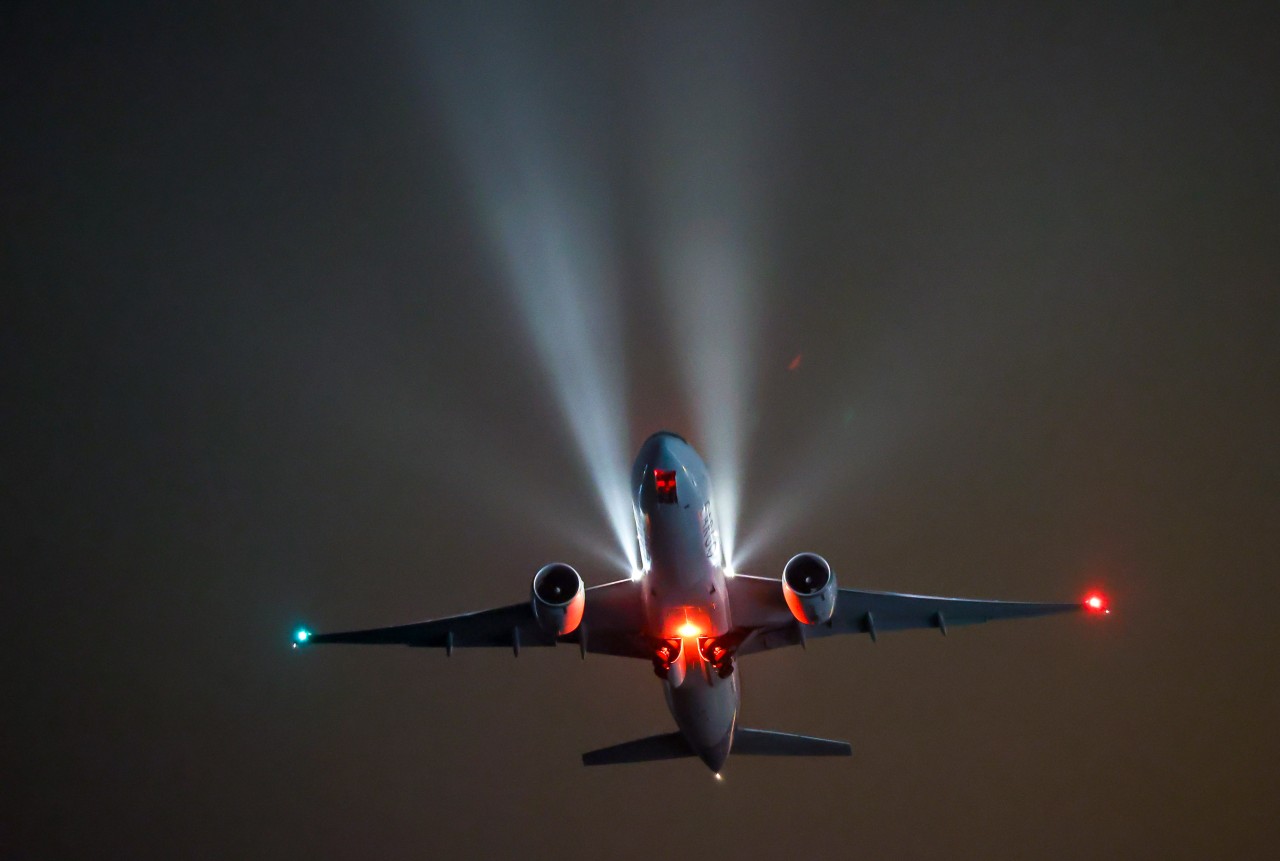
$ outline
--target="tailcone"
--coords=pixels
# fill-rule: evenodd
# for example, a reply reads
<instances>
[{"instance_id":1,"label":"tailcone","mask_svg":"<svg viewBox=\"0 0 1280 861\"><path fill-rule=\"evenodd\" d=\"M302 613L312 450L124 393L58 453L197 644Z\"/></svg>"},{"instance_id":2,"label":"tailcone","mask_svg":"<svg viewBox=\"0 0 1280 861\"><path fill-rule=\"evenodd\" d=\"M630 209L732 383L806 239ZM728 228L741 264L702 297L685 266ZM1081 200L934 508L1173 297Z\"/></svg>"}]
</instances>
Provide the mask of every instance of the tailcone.
<instances>
[{"instance_id":1,"label":"tailcone","mask_svg":"<svg viewBox=\"0 0 1280 861\"><path fill-rule=\"evenodd\" d=\"M720 741L710 746L696 750L698 756L708 767L712 772L719 773L729 754L732 747L733 737L733 731L731 730Z\"/></svg>"}]
</instances>

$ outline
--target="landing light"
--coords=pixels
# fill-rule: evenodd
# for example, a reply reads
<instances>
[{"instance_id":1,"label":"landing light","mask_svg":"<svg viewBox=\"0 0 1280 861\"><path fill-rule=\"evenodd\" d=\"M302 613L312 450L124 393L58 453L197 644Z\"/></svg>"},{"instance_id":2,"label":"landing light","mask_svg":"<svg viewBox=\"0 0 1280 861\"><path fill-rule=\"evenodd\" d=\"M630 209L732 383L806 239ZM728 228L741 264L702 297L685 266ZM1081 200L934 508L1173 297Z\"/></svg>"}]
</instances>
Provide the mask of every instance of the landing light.
<instances>
[{"instance_id":1,"label":"landing light","mask_svg":"<svg viewBox=\"0 0 1280 861\"><path fill-rule=\"evenodd\" d=\"M1107 599L1101 593L1091 593L1084 599L1084 604L1088 611L1094 613L1110 614L1110 608Z\"/></svg>"},{"instance_id":2,"label":"landing light","mask_svg":"<svg viewBox=\"0 0 1280 861\"><path fill-rule=\"evenodd\" d=\"M638 568L634 568L631 573L631 581L638 581L642 579L645 573L643 569Z\"/></svg>"}]
</instances>

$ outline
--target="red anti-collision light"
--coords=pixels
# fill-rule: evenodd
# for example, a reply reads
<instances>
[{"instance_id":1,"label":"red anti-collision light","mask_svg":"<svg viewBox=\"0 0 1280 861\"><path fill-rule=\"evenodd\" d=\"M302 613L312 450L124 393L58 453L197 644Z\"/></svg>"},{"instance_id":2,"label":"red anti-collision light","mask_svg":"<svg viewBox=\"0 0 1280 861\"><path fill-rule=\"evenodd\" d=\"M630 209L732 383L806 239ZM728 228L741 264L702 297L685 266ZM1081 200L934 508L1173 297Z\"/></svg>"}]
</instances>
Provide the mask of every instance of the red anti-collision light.
<instances>
[{"instance_id":1,"label":"red anti-collision light","mask_svg":"<svg viewBox=\"0 0 1280 861\"><path fill-rule=\"evenodd\" d=\"M654 479L658 502L663 503L677 503L676 473L674 470L655 470Z\"/></svg>"},{"instance_id":2,"label":"red anti-collision light","mask_svg":"<svg viewBox=\"0 0 1280 861\"><path fill-rule=\"evenodd\" d=\"M1105 596L1097 592L1089 594L1084 600L1084 605L1087 610L1092 613L1107 614L1111 613L1108 601Z\"/></svg>"}]
</instances>

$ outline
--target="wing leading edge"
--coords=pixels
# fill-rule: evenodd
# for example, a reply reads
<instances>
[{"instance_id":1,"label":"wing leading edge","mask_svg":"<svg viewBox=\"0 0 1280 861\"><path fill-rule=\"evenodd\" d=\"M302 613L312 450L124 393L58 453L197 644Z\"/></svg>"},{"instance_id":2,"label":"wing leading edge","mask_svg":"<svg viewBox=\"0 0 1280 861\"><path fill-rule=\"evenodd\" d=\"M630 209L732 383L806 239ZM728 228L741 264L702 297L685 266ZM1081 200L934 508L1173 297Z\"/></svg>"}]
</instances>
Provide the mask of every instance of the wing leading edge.
<instances>
[{"instance_id":1,"label":"wing leading edge","mask_svg":"<svg viewBox=\"0 0 1280 861\"><path fill-rule=\"evenodd\" d=\"M829 621L811 626L799 624L784 601L781 580L740 575L728 581L731 605L735 623L750 630L737 654L743 655L802 643L807 640L842 634L869 634L873 640L882 632L927 628L939 629L943 634L951 627L1008 619L1029 618L1086 610L1083 603L1039 603L940 597L839 588L833 615Z\"/></svg>"},{"instance_id":2,"label":"wing leading edge","mask_svg":"<svg viewBox=\"0 0 1280 861\"><path fill-rule=\"evenodd\" d=\"M330 633L299 632L298 643L319 644L396 645L444 649L450 655L455 648L511 648L517 656L522 648L555 646L559 643L577 644L584 655L589 652L627 657L650 658L650 648L643 635L641 599L638 584L629 579L587 588L582 624L570 634L558 637L545 631L537 622L530 603L526 602L455 616L394 626Z\"/></svg>"}]
</instances>

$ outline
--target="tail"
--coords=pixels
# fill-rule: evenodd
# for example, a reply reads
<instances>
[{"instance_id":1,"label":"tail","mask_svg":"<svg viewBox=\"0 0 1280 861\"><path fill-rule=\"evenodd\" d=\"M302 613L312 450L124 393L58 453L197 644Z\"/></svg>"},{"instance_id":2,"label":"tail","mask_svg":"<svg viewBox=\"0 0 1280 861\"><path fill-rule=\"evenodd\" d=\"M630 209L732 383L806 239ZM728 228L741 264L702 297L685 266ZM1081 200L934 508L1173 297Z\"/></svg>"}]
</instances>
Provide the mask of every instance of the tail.
<instances>
[{"instance_id":1,"label":"tail","mask_svg":"<svg viewBox=\"0 0 1280 861\"><path fill-rule=\"evenodd\" d=\"M807 756L811 757L852 756L851 746L848 742L774 731L743 728L738 728L735 732L731 753L741 755L778 756Z\"/></svg>"},{"instance_id":2,"label":"tail","mask_svg":"<svg viewBox=\"0 0 1280 861\"><path fill-rule=\"evenodd\" d=\"M848 742L780 732L738 727L735 731L731 754L763 756L808 756L813 757L852 756L852 749ZM692 757L696 755L681 733L675 732L638 739L582 754L583 764L587 766L656 761Z\"/></svg>"},{"instance_id":3,"label":"tail","mask_svg":"<svg viewBox=\"0 0 1280 861\"><path fill-rule=\"evenodd\" d=\"M639 739L584 753L581 758L585 766L631 763L692 757L696 755L681 733L674 732Z\"/></svg>"}]
</instances>

